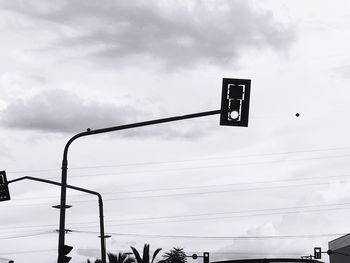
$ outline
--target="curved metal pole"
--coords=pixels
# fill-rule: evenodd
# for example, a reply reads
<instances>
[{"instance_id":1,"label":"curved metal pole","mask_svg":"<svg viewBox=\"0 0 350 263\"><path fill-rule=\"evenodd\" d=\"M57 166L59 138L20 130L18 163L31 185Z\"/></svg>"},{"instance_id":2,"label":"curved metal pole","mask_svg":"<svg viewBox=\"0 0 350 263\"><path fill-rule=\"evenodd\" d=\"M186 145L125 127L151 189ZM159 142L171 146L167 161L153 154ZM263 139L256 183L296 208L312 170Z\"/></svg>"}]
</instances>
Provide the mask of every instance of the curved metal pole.
<instances>
[{"instance_id":1,"label":"curved metal pole","mask_svg":"<svg viewBox=\"0 0 350 263\"><path fill-rule=\"evenodd\" d=\"M103 210L103 202L101 194L97 192L82 188L70 185L67 185L67 188L95 195L98 197L99 209L100 229L101 250L101 255L102 263L106 263L106 254L105 239L104 226L104 222L103 217L104 219ZM28 176L23 176L25 177L22 177L11 180L8 181L8 184L23 180L30 180L51 184L61 186L61 183L45 179Z\"/></svg>"},{"instance_id":2,"label":"curved metal pole","mask_svg":"<svg viewBox=\"0 0 350 263\"><path fill-rule=\"evenodd\" d=\"M68 158L68 149L72 142L81 137L104 133L134 128L153 125L168 122L178 121L181 120L201 117L218 114L220 114L222 110L215 110L179 116L178 116L148 121L118 126L115 126L101 129L93 130L88 129L86 132L79 133L74 136L66 143L63 154L62 166L61 189L60 215L59 231L58 254L58 263L64 263L63 259L64 255L65 235L65 218L66 196L67 180Z\"/></svg>"}]
</instances>

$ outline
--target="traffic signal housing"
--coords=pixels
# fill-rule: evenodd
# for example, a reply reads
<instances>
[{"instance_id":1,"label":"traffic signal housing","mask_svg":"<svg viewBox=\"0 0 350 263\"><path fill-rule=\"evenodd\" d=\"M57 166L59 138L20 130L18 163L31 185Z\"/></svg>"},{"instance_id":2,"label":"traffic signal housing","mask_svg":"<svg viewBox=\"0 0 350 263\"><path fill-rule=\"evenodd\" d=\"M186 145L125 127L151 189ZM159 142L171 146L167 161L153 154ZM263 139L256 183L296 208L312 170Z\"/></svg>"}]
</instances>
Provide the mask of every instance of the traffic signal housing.
<instances>
[{"instance_id":1,"label":"traffic signal housing","mask_svg":"<svg viewBox=\"0 0 350 263\"><path fill-rule=\"evenodd\" d=\"M223 78L222 89L221 113L220 120L220 125L229 126L239 126L246 127L248 126L249 108L250 94L251 80L247 79L241 79Z\"/></svg>"},{"instance_id":2,"label":"traffic signal housing","mask_svg":"<svg viewBox=\"0 0 350 263\"><path fill-rule=\"evenodd\" d=\"M6 176L6 172L4 171L0 171L0 202L10 200L10 195L8 187L8 184Z\"/></svg>"},{"instance_id":3,"label":"traffic signal housing","mask_svg":"<svg viewBox=\"0 0 350 263\"><path fill-rule=\"evenodd\" d=\"M314 259L321 259L322 254L321 247L314 247Z\"/></svg>"},{"instance_id":4,"label":"traffic signal housing","mask_svg":"<svg viewBox=\"0 0 350 263\"><path fill-rule=\"evenodd\" d=\"M203 263L209 263L209 252L204 252L203 255Z\"/></svg>"}]
</instances>

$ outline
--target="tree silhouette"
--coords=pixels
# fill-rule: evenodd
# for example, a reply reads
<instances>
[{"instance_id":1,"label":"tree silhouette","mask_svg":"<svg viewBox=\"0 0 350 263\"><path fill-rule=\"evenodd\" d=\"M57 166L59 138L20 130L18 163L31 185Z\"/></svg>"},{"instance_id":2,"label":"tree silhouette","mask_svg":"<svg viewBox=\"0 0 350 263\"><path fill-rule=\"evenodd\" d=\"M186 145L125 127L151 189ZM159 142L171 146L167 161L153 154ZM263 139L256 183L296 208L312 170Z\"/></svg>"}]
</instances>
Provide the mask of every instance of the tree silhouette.
<instances>
[{"instance_id":1,"label":"tree silhouette","mask_svg":"<svg viewBox=\"0 0 350 263\"><path fill-rule=\"evenodd\" d=\"M161 250L161 248L156 249L153 254L151 262L150 259L149 248L149 244L145 244L143 250L143 254L142 259L138 251L133 247L131 247L132 250L135 257L137 263L153 263L154 260L157 255Z\"/></svg>"},{"instance_id":2,"label":"tree silhouette","mask_svg":"<svg viewBox=\"0 0 350 263\"><path fill-rule=\"evenodd\" d=\"M107 256L108 254L109 263L134 263L135 261L136 260L132 257L128 257L130 256L126 253L123 253L119 252L118 254L108 253Z\"/></svg>"},{"instance_id":3,"label":"tree silhouette","mask_svg":"<svg viewBox=\"0 0 350 263\"><path fill-rule=\"evenodd\" d=\"M183 248L174 248L168 252L166 252L164 257L165 259L164 261L167 263L187 263L187 258L185 253L183 250Z\"/></svg>"}]
</instances>

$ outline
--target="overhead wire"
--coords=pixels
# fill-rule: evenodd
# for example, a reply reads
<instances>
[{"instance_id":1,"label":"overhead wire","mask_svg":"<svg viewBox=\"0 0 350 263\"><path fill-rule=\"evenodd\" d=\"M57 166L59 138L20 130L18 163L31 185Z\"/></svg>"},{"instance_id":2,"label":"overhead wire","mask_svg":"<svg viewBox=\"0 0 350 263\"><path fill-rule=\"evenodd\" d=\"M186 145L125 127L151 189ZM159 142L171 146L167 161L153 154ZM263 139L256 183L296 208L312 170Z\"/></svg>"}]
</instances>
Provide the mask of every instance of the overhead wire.
<instances>
[{"instance_id":1,"label":"overhead wire","mask_svg":"<svg viewBox=\"0 0 350 263\"><path fill-rule=\"evenodd\" d=\"M253 162L226 164L203 165L191 167L176 168L168 169L170 168L165 169L143 170L139 171L123 172L114 173L108 172L110 173L87 174L76 175L74 174L69 176L72 178L86 177L103 176L129 175L135 174L146 173L160 173L165 172L182 171L186 171L202 169L209 169L221 167L247 166L252 165L262 165L276 163L291 162L306 161L315 160L330 159L350 157L350 154L343 154L345 155L329 156L315 157L305 158L293 159L275 160L269 161ZM57 179L57 177L44 177L50 179Z\"/></svg>"},{"instance_id":2,"label":"overhead wire","mask_svg":"<svg viewBox=\"0 0 350 263\"><path fill-rule=\"evenodd\" d=\"M325 152L332 151L345 150L349 150L350 147L335 147L331 148L315 149L307 150L287 151L283 152L271 153L263 153L251 154L239 155L223 156L215 157L199 158L193 159L171 160L159 162L140 162L132 163L116 164L108 165L86 166L71 167L68 169L77 170L87 169L108 168L112 168L132 166L158 165L161 164L181 163L186 162L193 162L207 160L216 160L236 158L256 157L263 156L268 156L283 155L303 153ZM19 170L9 171L9 173L17 174L20 173L38 173L45 172L60 171L60 168L47 168L49 169L25 170Z\"/></svg>"},{"instance_id":3,"label":"overhead wire","mask_svg":"<svg viewBox=\"0 0 350 263\"><path fill-rule=\"evenodd\" d=\"M310 160L320 159L329 158L335 158L346 157L350 155L339 155L337 156L332 156L308 158L301 159L287 160L288 161ZM183 193L177 194L175 195L202 194L206 194L209 192L205 192L203 193ZM239 189L243 191L257 190L259 188L255 188L253 189ZM144 192L157 191L163 191L163 188L162 190L156 189L158 190L144 190ZM97 167L86 167L86 169L98 168L101 168L101 166ZM279 186L276 188L281 187L293 187L296 185L294 185L292 186ZM350 175L344 175L340 176L334 176L332 177L337 177L350 176ZM73 169L85 169L84 167L80 168L70 168ZM256 183L269 183L270 182L255 182ZM44 171L51 171L54 169L48 169ZM291 181L296 181L299 179L291 179ZM254 182L253 183L240 183L243 184L254 184ZM206 188L211 186L200 186L204 188ZM152 197L164 197L162 196L149 196ZM260 188L261 189L271 189L271 187L269 188ZM109 200L119 200L117 199L106 199ZM282 161L286 161L284 160L279 160L276 162ZM126 165L130 166L133 164L127 164ZM107 194L115 194L113 193L104 193ZM128 193L124 191L120 193ZM208 168L206 167L199 167L202 168ZM233 191L237 191L237 189L235 190L230 190ZM197 167L193 168L197 170ZM227 158L231 158L229 157L224 157ZM144 164L139 164L142 165L146 165ZM74 177L78 177L76 176L71 176ZM145 198L143 197L138 197L141 198ZM173 162L177 162L179 161L175 161ZM115 167L117 166L113 166L111 167ZM219 186L215 186L213 187L217 187ZM177 190L179 189L175 189L173 190ZM125 198L123 199L127 199L129 198ZM347 148L349 147L344 147ZM193 160L188 160L191 161ZM277 182L279 181L274 181ZM324 184L326 183L321 183ZM314 185L316 184L311 184Z\"/></svg>"},{"instance_id":4,"label":"overhead wire","mask_svg":"<svg viewBox=\"0 0 350 263\"><path fill-rule=\"evenodd\" d=\"M224 212L208 213L195 214L179 215L169 216L153 217L135 218L115 219L105 220L106 226L110 227L113 226L121 226L130 225L149 224L170 223L177 222L200 221L214 220L230 218L241 217L253 217L258 216L277 215L281 215L299 213L307 213L337 210L345 210L350 209L350 207L328 207L331 206L345 206L350 205L350 203L335 203L331 204L324 204L301 206L285 207L279 208L257 209L251 209L245 210ZM41 224L39 225L35 225L19 226L13 227L5 226L0 228L0 234L3 227L6 232L9 229L22 229L40 227L54 227L57 225L51 224L47 224L45 225ZM89 228L93 226L98 226L97 220L93 221L77 222L72 222L68 225L80 228ZM177 219L170 221L155 221L147 222L149 220L163 220L166 219ZM110 224L108 223L119 222L118 224ZM207 218L199 218L197 217L202 217L211 216ZM318 207L321 209L312 209ZM291 211L282 211L284 210L293 210ZM212 216L221 216L219 217L210 217ZM126 221L130 223L122 223ZM139 221L146 221L146 222L137 222Z\"/></svg>"},{"instance_id":5,"label":"overhead wire","mask_svg":"<svg viewBox=\"0 0 350 263\"><path fill-rule=\"evenodd\" d=\"M148 195L132 196L122 197L108 198L104 198L104 202L108 201L129 200L137 199L154 198L180 197L186 196L201 195L221 194L228 193L238 192L255 191L263 190L280 189L290 188L299 187L297 188L308 186L315 186L328 185L333 182L321 182L315 183L310 183L302 184L282 185L274 186L258 187L238 189L234 189L210 191L199 192L171 193L155 195ZM42 203L28 204L4 205L1 207L15 207L36 206L49 205L53 203L49 202L40 202ZM88 203L92 201L96 201L96 199L89 199L87 200L70 200L71 203Z\"/></svg>"},{"instance_id":6,"label":"overhead wire","mask_svg":"<svg viewBox=\"0 0 350 263\"><path fill-rule=\"evenodd\" d=\"M31 250L23 251L19 250L7 252L1 252L3 256L4 255L11 255L24 254L37 253L53 251L55 251L58 249L43 249L39 250Z\"/></svg>"},{"instance_id":7,"label":"overhead wire","mask_svg":"<svg viewBox=\"0 0 350 263\"><path fill-rule=\"evenodd\" d=\"M103 195L128 194L154 192L165 191L188 190L195 189L210 188L225 187L225 188L233 186L249 185L260 184L279 183L290 182L300 181L319 180L338 178L345 177L350 177L350 174L342 174L344 175L321 176L306 177L298 178L291 178L276 180L254 181L246 182L242 182L225 184L207 185L192 186L174 187L165 187L161 188L141 189L129 191L123 191L103 192L99 192ZM45 198L41 197L37 197L17 198L15 199L16 201L21 200L47 199L48 198L57 198L57 196L45 196ZM85 194L77 194L72 196L77 197L88 196Z\"/></svg>"},{"instance_id":8,"label":"overhead wire","mask_svg":"<svg viewBox=\"0 0 350 263\"><path fill-rule=\"evenodd\" d=\"M257 240L270 239L294 239L315 238L324 237L341 236L347 233L335 233L313 234L287 235L271 235L249 236L212 236L190 235L169 235L147 234L124 233L114 232L109 232L106 234L121 236L145 237L150 238L155 238L178 239L194 239L217 240L246 240L253 239ZM98 234L98 232L90 231L86 231L72 230L72 233Z\"/></svg>"},{"instance_id":9,"label":"overhead wire","mask_svg":"<svg viewBox=\"0 0 350 263\"><path fill-rule=\"evenodd\" d=\"M0 236L0 239L11 239L24 238L29 237L38 236L54 233L54 231L43 231L41 232L28 234L24 235L23 234L21 235L16 234L18 235L16 235Z\"/></svg>"},{"instance_id":10,"label":"overhead wire","mask_svg":"<svg viewBox=\"0 0 350 263\"><path fill-rule=\"evenodd\" d=\"M332 211L349 210L350 208L349 207L345 207L343 208L339 208L317 209L311 210L297 211L277 212L269 213L265 213L246 215L238 215L224 216L218 217L204 218L184 219L170 220L166 221L148 222L125 223L113 224L107 224L105 225L109 227L116 226L131 226L140 225L161 224L175 223L182 222L190 222L211 221L215 221L224 219L228 219L240 217L254 217L261 216L282 215L292 214L303 213L310 213L317 212ZM82 226L79 228L88 228L92 226L90 226Z\"/></svg>"}]
</instances>

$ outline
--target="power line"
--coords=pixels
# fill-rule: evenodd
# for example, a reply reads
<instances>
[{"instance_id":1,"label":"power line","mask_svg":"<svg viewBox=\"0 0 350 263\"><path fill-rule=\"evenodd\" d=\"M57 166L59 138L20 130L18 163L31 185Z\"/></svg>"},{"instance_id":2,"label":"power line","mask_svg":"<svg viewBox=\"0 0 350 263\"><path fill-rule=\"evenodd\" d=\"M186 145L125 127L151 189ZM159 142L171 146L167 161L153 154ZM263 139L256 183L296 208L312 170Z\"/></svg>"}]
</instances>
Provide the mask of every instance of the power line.
<instances>
[{"instance_id":1,"label":"power line","mask_svg":"<svg viewBox=\"0 0 350 263\"><path fill-rule=\"evenodd\" d=\"M339 158L350 157L350 154L343 154L345 155L329 156L317 157L305 158L293 159L275 160L271 161L253 162L242 163L228 164L205 165L190 167L166 169L147 170L137 171L126 172L112 173L88 174L78 175L70 175L71 178L87 177L94 176L106 176L127 175L145 173L157 173L164 172L183 171L192 170L205 169L209 169L221 167L247 166L254 165L261 165L275 163L291 162L306 161L315 160L330 159ZM55 177L46 177L49 179L58 179Z\"/></svg>"},{"instance_id":2,"label":"power line","mask_svg":"<svg viewBox=\"0 0 350 263\"><path fill-rule=\"evenodd\" d=\"M0 239L12 239L23 238L37 236L49 234L54 233L54 231L45 231L43 232L35 233L24 235L16 235L4 236L0 236Z\"/></svg>"},{"instance_id":3,"label":"power line","mask_svg":"<svg viewBox=\"0 0 350 263\"><path fill-rule=\"evenodd\" d=\"M337 204L324 204L303 206L289 207L277 208L246 210L225 212L209 213L196 214L180 215L157 217L139 218L131 218L112 220L105 220L106 224L108 222L143 221L152 220L175 219L180 219L175 221L140 222L127 223L111 224L106 225L109 226L122 226L127 225L150 224L168 223L175 222L183 222L194 221L213 220L230 218L239 217L250 217L261 216L274 215L289 214L305 212L309 213L312 212L319 212L337 210L345 210L350 209L350 207L340 207L326 208L332 206L343 206L350 205L350 203L339 203ZM97 219L96 221L84 222L73 222L69 225L74 225L80 228L89 228L93 226L97 226L98 224ZM44 225L34 225L11 227L7 226L2 227L8 231L8 229L18 229L40 227L54 227L57 225L51 224ZM211 216L216 216L221 214L223 217L195 218L190 217ZM315 208L316 207L321 207L321 209L308 209L311 208ZM281 210L294 210L295 211L278 211ZM33 230L27 231L22 232L32 232ZM185 220L186 218L190 218L189 220ZM269 211L271 213L265 213ZM232 216L225 216L230 215ZM83 226L88 225L90 226Z\"/></svg>"},{"instance_id":4,"label":"power line","mask_svg":"<svg viewBox=\"0 0 350 263\"><path fill-rule=\"evenodd\" d=\"M307 177L299 178L291 178L276 180L257 181L226 184L208 185L192 186L174 187L156 188L140 190L127 191L100 192L104 195L125 194L142 193L153 192L166 191L187 190L196 189L209 188L228 187L233 186L250 185L259 184L280 183L287 182L304 181L320 179L322 180L327 179L346 177L350 177L350 174L342 174L344 175L322 176ZM57 196L45 196L45 198L41 197L15 198L16 201L21 200L36 200L34 199L40 200L50 198L57 198ZM73 197L78 197L87 196L82 194L78 194Z\"/></svg>"},{"instance_id":5,"label":"power line","mask_svg":"<svg viewBox=\"0 0 350 263\"><path fill-rule=\"evenodd\" d=\"M278 189L294 187L311 186L327 185L331 183L330 182L326 182L324 183L313 183L307 184L291 185L277 186L265 187L261 187L241 189L218 190L216 191L194 192L184 193L176 193L157 195L152 195L136 196L126 197L106 198L105 197L104 202L108 201L127 200L138 199L153 198L157 198L172 197L177 196L179 197L193 195L199 195L218 194L234 192L241 192L248 191L263 190ZM1 206L4 207L15 207L36 206L49 205L52 203L46 202L42 202L44 203L27 204L7 205ZM87 200L70 200L71 203L88 203L97 200L89 199Z\"/></svg>"},{"instance_id":6,"label":"power line","mask_svg":"<svg viewBox=\"0 0 350 263\"><path fill-rule=\"evenodd\" d=\"M330 208L326 209L309 210L299 211L292 211L282 212L266 213L246 215L238 215L224 216L218 217L204 218L184 219L172 220L168 221L146 222L127 223L111 224L110 224L105 225L109 227L116 226L139 225L159 224L170 223L183 222L187 222L210 221L224 219L229 219L239 217L253 217L262 216L283 215L292 214L303 213L309 213L318 212L331 211L346 210L350 209L350 208ZM91 226L89 226L82 226L79 228L87 228Z\"/></svg>"},{"instance_id":7,"label":"power line","mask_svg":"<svg viewBox=\"0 0 350 263\"><path fill-rule=\"evenodd\" d=\"M311 183L307 184L291 185L276 186L264 187L260 187L241 189L218 190L216 191L194 192L184 193L180 193L164 194L160 195L140 196L125 197L113 198L106 198L105 201L125 200L138 199L151 198L168 197L179 196L198 195L219 194L225 193L238 192L252 191L259 190L267 190L274 189L291 188L295 187L312 186L328 185L331 183L329 182L325 182L323 183ZM87 202L89 201L78 201L80 202Z\"/></svg>"},{"instance_id":8,"label":"power line","mask_svg":"<svg viewBox=\"0 0 350 263\"><path fill-rule=\"evenodd\" d=\"M69 169L75 170L90 169L109 168L131 166L155 165L161 164L178 163L189 162L193 162L205 160L218 160L222 159L241 158L251 157L268 156L283 155L303 153L323 152L343 150L349 150L350 147L334 147L332 148L315 149L307 150L287 151L283 152L271 153L260 153L254 154L254 153L242 155L236 155L216 157L199 158L193 159L174 160L170 160L159 162L140 162L132 163L116 164L106 165L88 166L70 167ZM44 172L59 171L61 168L49 168L47 169L31 170L27 170L9 171L9 173L39 173Z\"/></svg>"},{"instance_id":9,"label":"power line","mask_svg":"<svg viewBox=\"0 0 350 263\"><path fill-rule=\"evenodd\" d=\"M286 207L280 208L258 209L245 210L237 211L222 212L210 213L193 214L181 215L168 216L158 217L149 217L129 219L128 218L124 219L119 219L116 221L133 221L138 220L136 221L149 220L169 219L172 218L181 218L192 217L220 215L236 214L247 213L253 213L271 211L285 210L302 209L320 207L339 206L350 205L350 201L349 203L327 204L312 205L302 206ZM299 210L295 212L300 212ZM107 220L106 222L107 222L111 220Z\"/></svg>"},{"instance_id":10,"label":"power line","mask_svg":"<svg viewBox=\"0 0 350 263\"><path fill-rule=\"evenodd\" d=\"M15 250L17 251L7 252L0 252L4 255L22 254L35 253L47 252L51 251L55 251L58 249L43 249L41 250L33 250L23 251L19 251Z\"/></svg>"},{"instance_id":11,"label":"power line","mask_svg":"<svg viewBox=\"0 0 350 263\"><path fill-rule=\"evenodd\" d=\"M237 192L255 191L262 190L281 189L299 187L328 185L333 182L321 182L319 183L315 183L286 185L278 186L260 187L240 189L219 190L213 191L198 192L178 193L173 193L158 195L151 195L135 196L127 197L105 198L104 201L131 200L136 199L155 198L174 197L178 197L198 195L204 195L219 194ZM5 205L2 207L21 207L30 206L28 207L36 206L49 205L52 203L46 202L43 203L29 204ZM97 200L89 199L87 200L70 200L71 203L88 203Z\"/></svg>"},{"instance_id":12,"label":"power line","mask_svg":"<svg viewBox=\"0 0 350 263\"><path fill-rule=\"evenodd\" d=\"M248 240L253 239L257 240L272 239L295 239L314 238L321 237L342 236L348 233L339 233L317 234L293 235L272 235L250 236L212 236L178 235L169 235L147 234L138 234L124 233L108 232L108 234L120 236L129 236L140 237L155 238L178 239L194 239L217 240ZM72 230L73 233L81 233L94 234L98 234L98 232L90 231L86 231Z\"/></svg>"}]
</instances>

